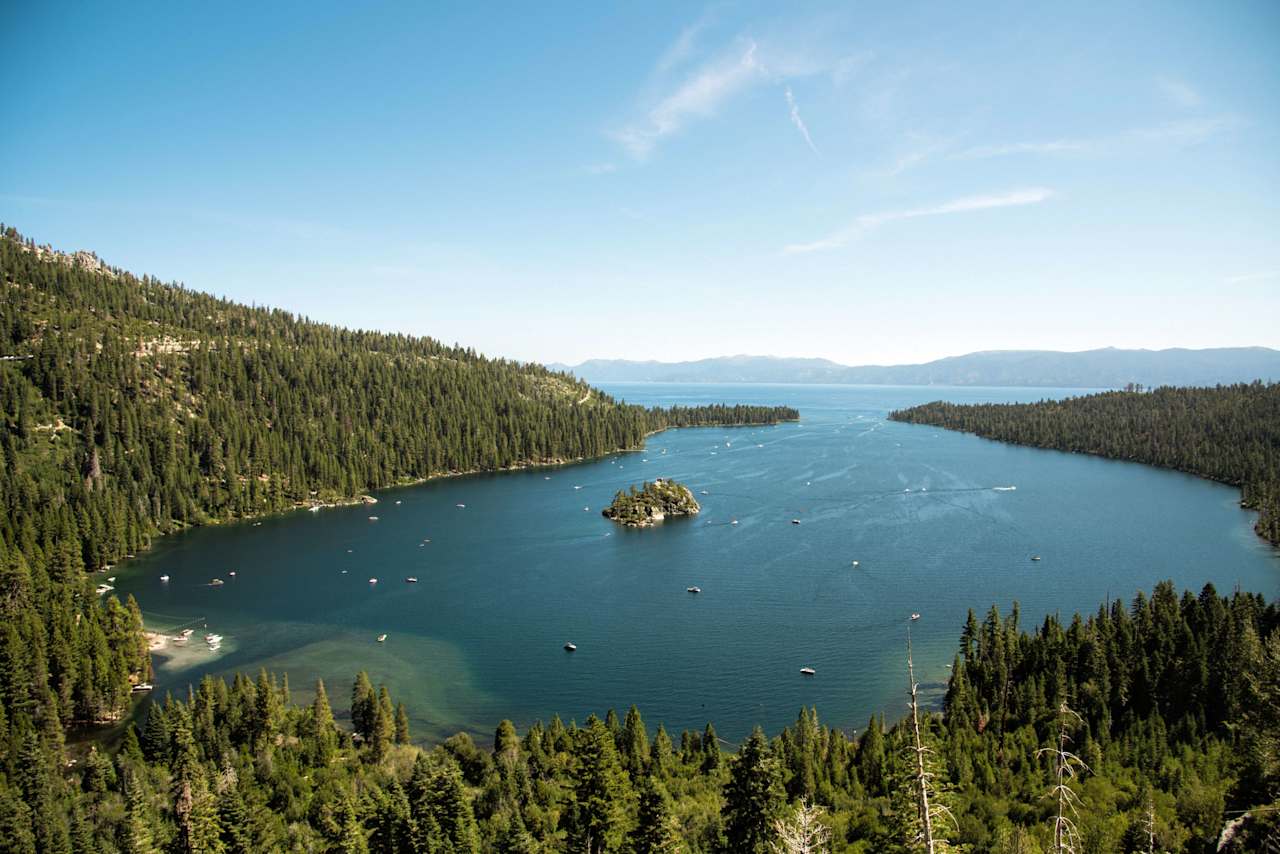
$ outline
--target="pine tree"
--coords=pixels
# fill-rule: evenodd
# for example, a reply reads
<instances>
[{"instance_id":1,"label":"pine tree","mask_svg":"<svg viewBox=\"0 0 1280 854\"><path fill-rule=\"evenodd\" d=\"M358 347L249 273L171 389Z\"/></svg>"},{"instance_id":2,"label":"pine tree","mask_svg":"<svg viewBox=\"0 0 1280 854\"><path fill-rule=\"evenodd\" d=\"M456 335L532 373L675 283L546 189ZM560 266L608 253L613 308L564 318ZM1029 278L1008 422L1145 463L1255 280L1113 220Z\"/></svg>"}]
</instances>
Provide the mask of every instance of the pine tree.
<instances>
[{"instance_id":1,"label":"pine tree","mask_svg":"<svg viewBox=\"0 0 1280 854\"><path fill-rule=\"evenodd\" d=\"M758 726L741 747L736 757L731 760L729 780L724 789L724 804L722 810L727 851L736 854L765 854L776 837L775 823L780 817L785 801L780 763L774 756L761 730Z\"/></svg>"},{"instance_id":2,"label":"pine tree","mask_svg":"<svg viewBox=\"0 0 1280 854\"><path fill-rule=\"evenodd\" d=\"M309 732L315 763L323 767L331 761L337 745L337 735L332 712L323 681L318 679L316 683L315 696L313 701Z\"/></svg>"},{"instance_id":3,"label":"pine tree","mask_svg":"<svg viewBox=\"0 0 1280 854\"><path fill-rule=\"evenodd\" d=\"M596 715L591 715L577 734L574 747L574 799L568 815L569 836L572 849L587 854L597 854L617 850L624 836L628 793L627 779L618 759L613 734Z\"/></svg>"},{"instance_id":4,"label":"pine tree","mask_svg":"<svg viewBox=\"0 0 1280 854\"><path fill-rule=\"evenodd\" d=\"M644 776L637 785L638 803L637 824L629 837L634 854L673 854L684 850L679 838L675 820L673 816L669 796L660 783L650 776Z\"/></svg>"}]
</instances>

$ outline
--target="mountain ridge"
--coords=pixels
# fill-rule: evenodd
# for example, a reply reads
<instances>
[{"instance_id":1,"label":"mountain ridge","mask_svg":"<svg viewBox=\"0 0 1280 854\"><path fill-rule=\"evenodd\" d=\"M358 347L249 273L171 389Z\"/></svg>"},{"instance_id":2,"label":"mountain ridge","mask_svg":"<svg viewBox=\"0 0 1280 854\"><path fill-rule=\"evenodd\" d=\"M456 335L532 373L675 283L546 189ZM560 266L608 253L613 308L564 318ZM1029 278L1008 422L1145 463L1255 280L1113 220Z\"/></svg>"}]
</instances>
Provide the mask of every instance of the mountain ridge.
<instances>
[{"instance_id":1,"label":"mountain ridge","mask_svg":"<svg viewBox=\"0 0 1280 854\"><path fill-rule=\"evenodd\" d=\"M1117 388L1133 383L1145 386L1178 385L1211 385L1280 379L1280 350L1260 346L1219 348L1124 349L1111 347L1080 351L1028 350L983 350L917 364L844 366L829 359L742 355L678 362L591 359L575 365L549 363L549 369L570 373L587 382L790 383L831 383L838 384Z\"/></svg>"}]
</instances>

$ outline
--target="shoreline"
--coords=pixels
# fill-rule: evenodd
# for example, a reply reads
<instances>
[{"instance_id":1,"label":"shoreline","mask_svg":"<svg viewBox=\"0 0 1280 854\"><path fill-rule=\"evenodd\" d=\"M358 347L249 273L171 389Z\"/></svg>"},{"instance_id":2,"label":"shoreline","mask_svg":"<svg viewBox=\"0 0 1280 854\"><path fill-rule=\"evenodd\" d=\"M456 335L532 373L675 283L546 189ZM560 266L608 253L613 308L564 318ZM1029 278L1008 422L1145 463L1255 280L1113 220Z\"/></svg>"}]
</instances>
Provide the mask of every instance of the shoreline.
<instances>
[{"instance_id":1,"label":"shoreline","mask_svg":"<svg viewBox=\"0 0 1280 854\"><path fill-rule=\"evenodd\" d=\"M800 423L800 418L767 422L736 422L728 424L702 424L663 427L643 434L641 445L615 448L595 456L571 458L550 458L538 461L529 460L502 467L444 471L382 485L368 487L370 493L417 486L438 480L486 474L502 474L544 468L558 468L602 459L612 454L640 452L644 450L643 442L655 435L677 429L768 427L791 423ZM181 526L171 531L156 533L141 551L150 551L157 540L186 530L261 521L274 516L283 516L301 511L317 511L323 508L336 508L378 503L378 499L368 492L355 496L347 496L326 501L316 499L294 503L291 507L233 517L214 519ZM137 555L126 555L118 558L116 563L107 564L90 572L99 573L111 571Z\"/></svg>"}]
</instances>

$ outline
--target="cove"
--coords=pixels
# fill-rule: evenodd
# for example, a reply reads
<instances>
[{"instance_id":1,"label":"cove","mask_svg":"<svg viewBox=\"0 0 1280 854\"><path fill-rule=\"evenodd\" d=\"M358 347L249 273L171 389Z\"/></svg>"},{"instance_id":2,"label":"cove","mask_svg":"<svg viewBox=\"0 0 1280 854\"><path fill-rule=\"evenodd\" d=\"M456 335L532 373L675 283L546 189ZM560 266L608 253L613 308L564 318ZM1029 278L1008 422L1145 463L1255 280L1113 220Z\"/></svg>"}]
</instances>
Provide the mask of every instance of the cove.
<instances>
[{"instance_id":1,"label":"cove","mask_svg":"<svg viewBox=\"0 0 1280 854\"><path fill-rule=\"evenodd\" d=\"M938 698L967 612L1020 603L1023 625L1032 627L1048 613L1093 612L1106 598L1127 600L1164 578L1197 592L1206 582L1276 595L1280 590L1279 554L1255 536L1235 488L1140 465L1016 446L884 419L890 410L941 398L958 402L1033 400L1083 393L1066 389L733 385L610 384L604 390L629 402L658 405L734 402L791 405L801 410L801 422L768 427L681 429L650 436L644 449L569 466L446 479L374 493L379 504L301 512L169 536L115 571L118 595L135 594L153 630L200 624L188 649L157 662L157 694L182 694L205 674L288 672L295 700L306 700L316 678L322 678L341 718L356 670L364 669L410 709L415 740L436 741L462 729L487 739L499 720L571 719L636 704L652 728L661 720L674 733L713 721L721 735L736 742L758 724L775 733L806 706L816 706L824 722L854 731L874 713L897 719L905 710L905 636L910 626L919 678ZM672 477L694 490L703 512L644 530L625 529L599 515L618 489L657 477ZM207 630L225 637L216 654L198 640Z\"/></svg>"}]
</instances>

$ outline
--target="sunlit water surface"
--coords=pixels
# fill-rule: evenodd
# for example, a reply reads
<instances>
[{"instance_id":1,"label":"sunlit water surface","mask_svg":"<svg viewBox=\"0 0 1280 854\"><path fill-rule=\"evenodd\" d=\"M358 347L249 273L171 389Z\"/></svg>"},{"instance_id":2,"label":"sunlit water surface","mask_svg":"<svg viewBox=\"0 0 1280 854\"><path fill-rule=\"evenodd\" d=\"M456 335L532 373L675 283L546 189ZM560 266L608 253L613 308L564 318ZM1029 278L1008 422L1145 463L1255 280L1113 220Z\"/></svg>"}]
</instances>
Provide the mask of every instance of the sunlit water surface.
<instances>
[{"instance_id":1,"label":"sunlit water surface","mask_svg":"<svg viewBox=\"0 0 1280 854\"><path fill-rule=\"evenodd\" d=\"M1071 390L757 385L617 385L606 390L633 402L652 404L727 402L786 404L799 408L803 421L774 427L684 429L652 436L644 450L566 467L451 479L377 493L378 505L295 513L169 537L116 571L118 593L136 595L152 628L172 628L198 619L199 633L182 653L157 660L159 690L182 694L205 673L288 671L295 700L306 700L316 678L323 678L340 716L345 711L353 673L363 668L411 710L415 738L435 741L461 729L487 735L503 717L522 724L559 714L566 720L636 703L651 726L662 720L672 732L714 721L722 736L739 740L757 723L774 733L811 704L827 723L860 730L873 713L900 714L904 707L906 630L911 626L919 678L938 694L967 612L1020 603L1025 626L1052 612L1094 611L1106 598L1127 600L1165 577L1196 590L1207 582L1277 595L1280 559L1252 533L1253 515L1238 509L1238 490L1174 472L1087 457L999 444L974 437L885 421L890 410L940 398L961 402L1023 400L1071 395ZM616 490L655 476L676 478L695 490L702 514L644 530L622 529L599 515ZM216 654L199 639L207 630L225 636Z\"/></svg>"}]
</instances>

